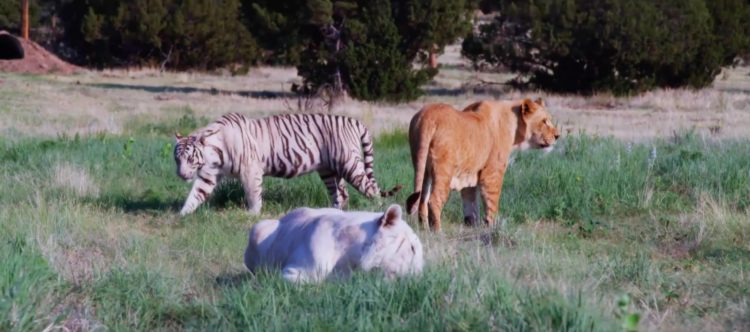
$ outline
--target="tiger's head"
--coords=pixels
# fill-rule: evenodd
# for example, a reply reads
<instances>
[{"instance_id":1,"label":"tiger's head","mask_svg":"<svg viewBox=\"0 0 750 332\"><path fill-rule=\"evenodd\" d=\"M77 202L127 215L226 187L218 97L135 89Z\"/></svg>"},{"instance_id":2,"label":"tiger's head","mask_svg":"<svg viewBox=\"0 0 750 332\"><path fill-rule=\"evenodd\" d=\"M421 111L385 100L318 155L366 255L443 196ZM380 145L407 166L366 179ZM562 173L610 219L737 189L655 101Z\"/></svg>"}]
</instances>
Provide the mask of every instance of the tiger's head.
<instances>
[{"instance_id":1,"label":"tiger's head","mask_svg":"<svg viewBox=\"0 0 750 332\"><path fill-rule=\"evenodd\" d=\"M554 145L561 135L559 131L552 122L551 116L545 109L545 103L541 98L534 101L530 99L525 99L520 106L520 111L523 125L519 127L516 136L516 143L519 144L521 149L525 149L529 148L551 150Z\"/></svg>"},{"instance_id":2,"label":"tiger's head","mask_svg":"<svg viewBox=\"0 0 750 332\"><path fill-rule=\"evenodd\" d=\"M407 223L403 220L401 207L394 203L387 210L376 222L376 228L372 234L368 234L368 238L362 247L361 260L361 266L364 271L369 271L375 269L381 270L387 278L421 273L424 263L422 244L416 234Z\"/></svg>"},{"instance_id":3,"label":"tiger's head","mask_svg":"<svg viewBox=\"0 0 750 332\"><path fill-rule=\"evenodd\" d=\"M197 172L205 163L204 158L197 136L191 135L184 137L177 133L175 133L176 143L175 142L174 157L177 168L177 175L186 181L193 180L196 176Z\"/></svg>"}]
</instances>

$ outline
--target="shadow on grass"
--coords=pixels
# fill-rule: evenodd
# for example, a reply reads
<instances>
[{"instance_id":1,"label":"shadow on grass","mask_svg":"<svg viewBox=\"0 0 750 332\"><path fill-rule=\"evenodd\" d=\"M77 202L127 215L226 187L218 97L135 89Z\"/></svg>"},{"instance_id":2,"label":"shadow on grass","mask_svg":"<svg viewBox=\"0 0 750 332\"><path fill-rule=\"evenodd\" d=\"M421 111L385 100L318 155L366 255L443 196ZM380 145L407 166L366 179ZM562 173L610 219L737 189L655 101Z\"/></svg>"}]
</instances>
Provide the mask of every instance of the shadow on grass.
<instances>
[{"instance_id":1,"label":"shadow on grass","mask_svg":"<svg viewBox=\"0 0 750 332\"><path fill-rule=\"evenodd\" d=\"M222 181L221 181L209 199L211 207L223 209L230 207L236 207L245 208L244 191L240 182L234 179L227 179Z\"/></svg>"},{"instance_id":2,"label":"shadow on grass","mask_svg":"<svg viewBox=\"0 0 750 332\"><path fill-rule=\"evenodd\" d=\"M729 262L746 261L750 259L750 250L738 247L736 248L715 248L707 249L699 251L699 255L702 259L715 262L723 260Z\"/></svg>"},{"instance_id":3,"label":"shadow on grass","mask_svg":"<svg viewBox=\"0 0 750 332\"><path fill-rule=\"evenodd\" d=\"M236 273L228 273L217 276L215 279L217 286L224 288L232 288L239 287L256 278L253 274L249 272L238 272Z\"/></svg>"},{"instance_id":4,"label":"shadow on grass","mask_svg":"<svg viewBox=\"0 0 750 332\"><path fill-rule=\"evenodd\" d=\"M101 207L121 209L124 213L156 212L167 213L176 213L181 209L190 192L188 188L178 188L167 187L155 189L147 189L140 193L112 193L87 200L87 203ZM240 182L233 179L228 179L221 182L210 196L207 203L203 203L199 208L207 206L211 211L218 211L228 209L245 209L246 207L244 191ZM288 209L300 204L295 203L301 198L297 197L290 201L290 188L273 187L267 185L262 194L264 210L269 206L277 206ZM312 206L328 206L327 196L322 188L316 197L320 202Z\"/></svg>"},{"instance_id":5,"label":"shadow on grass","mask_svg":"<svg viewBox=\"0 0 750 332\"><path fill-rule=\"evenodd\" d=\"M470 95L488 95L499 96L509 92L513 88L509 85L499 83L497 84L479 84L475 86L453 88L435 87L423 88L424 95L442 97L456 97Z\"/></svg>"},{"instance_id":6,"label":"shadow on grass","mask_svg":"<svg viewBox=\"0 0 750 332\"><path fill-rule=\"evenodd\" d=\"M262 90L258 91L244 91L224 90L213 88L208 89L204 88L184 87L162 86L154 86L110 83L98 83L94 84L88 84L89 86L108 89L138 90L153 93L204 93L214 95L237 95L245 97L260 99L274 99L295 97L295 94L291 92Z\"/></svg>"},{"instance_id":7,"label":"shadow on grass","mask_svg":"<svg viewBox=\"0 0 750 332\"><path fill-rule=\"evenodd\" d=\"M133 213L149 211L159 211L178 212L183 203L181 200L173 199L161 199L153 197L148 197L144 195L140 197L114 196L103 196L91 203L101 206L118 208L122 209L125 213Z\"/></svg>"}]
</instances>

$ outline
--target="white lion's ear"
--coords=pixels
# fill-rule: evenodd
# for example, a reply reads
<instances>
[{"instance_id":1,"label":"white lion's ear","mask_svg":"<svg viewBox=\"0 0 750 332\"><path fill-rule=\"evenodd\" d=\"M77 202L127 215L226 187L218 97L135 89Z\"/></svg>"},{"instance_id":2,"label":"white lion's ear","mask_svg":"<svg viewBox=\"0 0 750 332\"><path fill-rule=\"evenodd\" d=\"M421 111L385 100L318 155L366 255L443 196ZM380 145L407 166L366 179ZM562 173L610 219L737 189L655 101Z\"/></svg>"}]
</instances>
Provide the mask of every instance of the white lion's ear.
<instances>
[{"instance_id":1,"label":"white lion's ear","mask_svg":"<svg viewBox=\"0 0 750 332\"><path fill-rule=\"evenodd\" d=\"M395 225L397 221L402 218L402 210L399 204L392 204L387 210L383 216L380 221L380 226L385 227L391 227Z\"/></svg>"}]
</instances>

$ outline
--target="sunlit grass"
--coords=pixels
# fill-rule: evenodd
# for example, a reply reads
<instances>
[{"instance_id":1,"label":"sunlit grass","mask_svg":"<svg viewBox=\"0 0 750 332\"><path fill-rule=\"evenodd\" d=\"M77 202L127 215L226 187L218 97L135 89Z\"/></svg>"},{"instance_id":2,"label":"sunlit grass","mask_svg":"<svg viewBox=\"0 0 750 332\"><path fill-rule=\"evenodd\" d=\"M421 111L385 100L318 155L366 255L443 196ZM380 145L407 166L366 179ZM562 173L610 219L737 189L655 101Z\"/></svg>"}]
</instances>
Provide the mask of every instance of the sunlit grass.
<instances>
[{"instance_id":1,"label":"sunlit grass","mask_svg":"<svg viewBox=\"0 0 750 332\"><path fill-rule=\"evenodd\" d=\"M224 183L209 203L182 220L175 215L190 187L174 175L170 130L189 130L203 122L188 115L170 122L133 128L134 135L103 135L0 141L0 228L0 330L41 330L47 327L105 326L115 330L353 330L619 330L628 314L639 316L641 329L742 329L748 326L750 235L747 210L750 203L750 154L747 141L707 141L688 133L666 140L630 145L616 140L577 135L567 136L553 153L525 152L515 154L506 177L497 229L467 229L462 226L460 204L455 194L447 206L444 235L419 231L426 249L427 268L422 276L387 283L376 275L356 274L353 279L306 286L289 285L271 270L252 277L241 265L247 230L260 218L276 217L297 206L327 206L331 203L317 174L290 180L265 178L264 207L260 217L245 213L239 183ZM369 201L351 189L350 209L378 211L393 202L404 203L413 182L406 134L397 131L377 138L375 172L382 188L403 184L404 190L391 199ZM616 303L626 293L631 300L623 308ZM414 216L408 220L417 229Z\"/></svg>"}]
</instances>

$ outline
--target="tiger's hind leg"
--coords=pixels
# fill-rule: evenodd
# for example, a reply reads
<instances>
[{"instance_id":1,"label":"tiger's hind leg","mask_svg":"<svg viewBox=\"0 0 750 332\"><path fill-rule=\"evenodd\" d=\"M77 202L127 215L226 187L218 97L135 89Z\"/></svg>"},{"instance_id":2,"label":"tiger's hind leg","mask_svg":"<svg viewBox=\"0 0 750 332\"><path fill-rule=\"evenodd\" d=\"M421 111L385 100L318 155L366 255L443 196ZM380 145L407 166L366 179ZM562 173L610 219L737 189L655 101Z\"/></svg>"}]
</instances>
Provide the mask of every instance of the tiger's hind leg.
<instances>
[{"instance_id":1,"label":"tiger's hind leg","mask_svg":"<svg viewBox=\"0 0 750 332\"><path fill-rule=\"evenodd\" d=\"M342 178L337 178L337 184L338 182L337 191L337 196L340 197L340 202L339 204L341 209L345 209L346 208L348 204L349 196L347 189L347 182Z\"/></svg>"},{"instance_id":2,"label":"tiger's hind leg","mask_svg":"<svg viewBox=\"0 0 750 332\"><path fill-rule=\"evenodd\" d=\"M367 174L365 170L364 164L358 155L354 155L350 158L348 158L346 162L340 164L335 168L337 175L348 182L361 193L370 198L380 197L380 190L376 182L371 179Z\"/></svg>"},{"instance_id":3,"label":"tiger's hind leg","mask_svg":"<svg viewBox=\"0 0 750 332\"><path fill-rule=\"evenodd\" d=\"M325 185L330 195L332 202L334 208L343 209L347 206L349 197L346 186L346 181L342 178L338 176L335 172L329 171L325 171L321 172L318 172Z\"/></svg>"}]
</instances>

